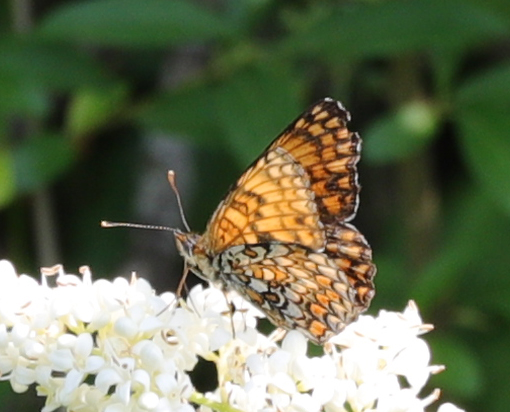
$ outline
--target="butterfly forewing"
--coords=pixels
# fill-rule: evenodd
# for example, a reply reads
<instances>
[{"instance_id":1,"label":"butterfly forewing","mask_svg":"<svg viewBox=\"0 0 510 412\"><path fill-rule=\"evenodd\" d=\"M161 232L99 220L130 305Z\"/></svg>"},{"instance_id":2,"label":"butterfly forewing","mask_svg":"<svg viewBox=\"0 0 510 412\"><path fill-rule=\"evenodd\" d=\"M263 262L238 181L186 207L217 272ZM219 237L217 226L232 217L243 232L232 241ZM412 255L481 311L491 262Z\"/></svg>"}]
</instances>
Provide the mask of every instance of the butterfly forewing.
<instances>
[{"instance_id":1,"label":"butterfly forewing","mask_svg":"<svg viewBox=\"0 0 510 412\"><path fill-rule=\"evenodd\" d=\"M310 185L309 178L299 163L283 149L277 147L269 150L251 167L245 172L220 205L211 219L204 238L207 243L207 248L215 254L235 245L266 243L271 242L296 243L314 249L323 247L325 240L325 234Z\"/></svg>"},{"instance_id":2,"label":"butterfly forewing","mask_svg":"<svg viewBox=\"0 0 510 412\"><path fill-rule=\"evenodd\" d=\"M325 223L347 221L353 218L357 208L360 188L357 181L356 165L360 159L361 141L357 133L350 132L347 128L348 112L337 102L330 99L326 99L313 106L297 119L271 144L271 148L282 147L304 168L310 179L311 187L315 194L315 201L321 216L321 221Z\"/></svg>"}]
</instances>

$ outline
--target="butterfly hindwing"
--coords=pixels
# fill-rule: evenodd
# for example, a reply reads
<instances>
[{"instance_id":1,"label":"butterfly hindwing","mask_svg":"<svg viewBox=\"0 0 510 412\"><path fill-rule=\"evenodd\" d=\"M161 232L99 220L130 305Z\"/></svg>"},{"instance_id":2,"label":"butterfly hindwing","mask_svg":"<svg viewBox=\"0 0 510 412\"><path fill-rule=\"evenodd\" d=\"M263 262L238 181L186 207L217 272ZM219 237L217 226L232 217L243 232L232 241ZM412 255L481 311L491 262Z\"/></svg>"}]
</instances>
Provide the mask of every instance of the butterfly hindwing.
<instances>
[{"instance_id":1,"label":"butterfly hindwing","mask_svg":"<svg viewBox=\"0 0 510 412\"><path fill-rule=\"evenodd\" d=\"M351 287L356 290L356 305L368 307L374 295L374 289L373 278L376 272L375 266L372 260L372 251L368 243L362 234L353 226L347 223L335 225L328 225L326 229L327 238L325 254L331 258L339 269L346 274Z\"/></svg>"},{"instance_id":2,"label":"butterfly hindwing","mask_svg":"<svg viewBox=\"0 0 510 412\"><path fill-rule=\"evenodd\" d=\"M263 244L236 246L225 251L219 258L224 280L238 292L264 311L273 324L290 329L298 329L316 343L322 343L330 336L339 332L361 312L366 308L366 304L361 304L356 289L352 287L346 273L338 267L332 254L314 252L295 244Z\"/></svg>"}]
</instances>

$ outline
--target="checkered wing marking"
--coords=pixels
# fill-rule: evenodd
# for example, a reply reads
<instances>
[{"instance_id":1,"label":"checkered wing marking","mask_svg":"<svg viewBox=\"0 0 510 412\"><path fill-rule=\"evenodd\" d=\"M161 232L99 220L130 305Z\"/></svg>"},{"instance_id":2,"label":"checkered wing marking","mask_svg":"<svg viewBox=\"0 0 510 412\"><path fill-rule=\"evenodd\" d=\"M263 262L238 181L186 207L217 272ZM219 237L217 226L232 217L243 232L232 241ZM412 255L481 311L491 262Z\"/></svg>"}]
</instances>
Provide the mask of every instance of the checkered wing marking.
<instances>
[{"instance_id":1,"label":"checkered wing marking","mask_svg":"<svg viewBox=\"0 0 510 412\"><path fill-rule=\"evenodd\" d=\"M237 291L265 312L271 322L288 330L298 329L316 343L321 344L332 335L336 334L357 317L359 313L366 309L366 305L360 305L356 289L352 287L346 273L337 266L335 260L325 253L313 252L298 245L268 245L238 246L226 252L223 257L223 278Z\"/></svg>"},{"instance_id":2,"label":"checkered wing marking","mask_svg":"<svg viewBox=\"0 0 510 412\"><path fill-rule=\"evenodd\" d=\"M239 179L211 218L204 236L207 250L217 254L230 247L238 245L276 242L297 243L312 249L324 248L325 242L325 232L314 199L315 195L310 186L310 181L302 166L293 159L284 148L276 147L265 152Z\"/></svg>"},{"instance_id":3,"label":"checkered wing marking","mask_svg":"<svg viewBox=\"0 0 510 412\"><path fill-rule=\"evenodd\" d=\"M327 237L327 241L325 253L329 258L333 259L337 267L347 275L350 286L356 290L356 297L355 304L360 307L368 308L374 295L374 288L373 279L376 273L376 268L372 261L372 250L362 234L354 227L347 223L335 225L328 225L326 229Z\"/></svg>"},{"instance_id":4,"label":"checkered wing marking","mask_svg":"<svg viewBox=\"0 0 510 412\"><path fill-rule=\"evenodd\" d=\"M348 130L347 126L350 116L340 103L330 98L326 98L312 106L299 117L271 144L270 148L284 148L303 167L310 179L311 187L315 194L321 222L328 223L347 221L353 218L357 210L360 187L357 181L357 173L356 166L360 158L361 142L359 135Z\"/></svg>"}]
</instances>

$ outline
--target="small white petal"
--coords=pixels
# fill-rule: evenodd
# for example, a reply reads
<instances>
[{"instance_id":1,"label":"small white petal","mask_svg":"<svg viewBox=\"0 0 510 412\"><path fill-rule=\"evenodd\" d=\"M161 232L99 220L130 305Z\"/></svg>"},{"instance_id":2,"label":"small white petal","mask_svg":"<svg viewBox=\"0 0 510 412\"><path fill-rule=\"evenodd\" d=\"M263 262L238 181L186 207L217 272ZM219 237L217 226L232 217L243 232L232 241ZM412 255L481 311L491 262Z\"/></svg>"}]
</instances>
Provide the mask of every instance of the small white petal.
<instances>
[{"instance_id":1,"label":"small white petal","mask_svg":"<svg viewBox=\"0 0 510 412\"><path fill-rule=\"evenodd\" d=\"M406 377L410 385L418 392L419 392L429 378L430 372L428 366L430 359L430 352L428 346L423 340L415 338L399 353L392 363L391 370L395 373Z\"/></svg>"},{"instance_id":2,"label":"small white petal","mask_svg":"<svg viewBox=\"0 0 510 412\"><path fill-rule=\"evenodd\" d=\"M144 393L139 397L138 404L141 408L149 410L155 409L158 406L159 402L159 397L156 393L152 392L148 392Z\"/></svg>"},{"instance_id":3,"label":"small white petal","mask_svg":"<svg viewBox=\"0 0 510 412\"><path fill-rule=\"evenodd\" d=\"M259 374L263 374L265 370L265 363L262 358L263 357L259 354L251 354L246 360L246 365L250 371L252 375Z\"/></svg>"},{"instance_id":4,"label":"small white petal","mask_svg":"<svg viewBox=\"0 0 510 412\"><path fill-rule=\"evenodd\" d=\"M149 333L154 332L162 328L163 324L163 323L159 318L152 316L148 316L150 317L144 318L140 324L139 329L142 333Z\"/></svg>"},{"instance_id":5,"label":"small white petal","mask_svg":"<svg viewBox=\"0 0 510 412\"><path fill-rule=\"evenodd\" d=\"M195 412L195 410L191 405L187 404L181 404L180 406L174 407L173 412ZM161 411L165 411L168 409L161 409Z\"/></svg>"},{"instance_id":6,"label":"small white petal","mask_svg":"<svg viewBox=\"0 0 510 412\"><path fill-rule=\"evenodd\" d=\"M287 410L291 402L291 398L288 394L280 393L275 393L270 395L271 402L275 407L276 411L283 410Z\"/></svg>"},{"instance_id":7,"label":"small white petal","mask_svg":"<svg viewBox=\"0 0 510 412\"><path fill-rule=\"evenodd\" d=\"M177 370L177 368L174 359L164 359L164 360L160 366L159 370L163 373L168 373L174 375L176 374Z\"/></svg>"},{"instance_id":8,"label":"small white petal","mask_svg":"<svg viewBox=\"0 0 510 412\"><path fill-rule=\"evenodd\" d=\"M94 305L90 302L85 301L81 301L73 306L72 312L75 317L79 320L86 323L90 323L94 317L96 311L95 310Z\"/></svg>"},{"instance_id":9,"label":"small white petal","mask_svg":"<svg viewBox=\"0 0 510 412\"><path fill-rule=\"evenodd\" d=\"M118 292L115 294L111 294L113 295L117 297L117 298L125 296L130 286L128 280L122 277L118 277L113 280L113 282L108 282L111 286L114 292Z\"/></svg>"},{"instance_id":10,"label":"small white petal","mask_svg":"<svg viewBox=\"0 0 510 412\"><path fill-rule=\"evenodd\" d=\"M120 358L118 359L118 363L121 367L124 370L131 371L135 369L136 362L137 362L135 358L131 357L123 357L125 358Z\"/></svg>"},{"instance_id":11,"label":"small white petal","mask_svg":"<svg viewBox=\"0 0 510 412\"><path fill-rule=\"evenodd\" d=\"M291 359L291 353L281 350L280 350L272 354L269 358L268 365L270 369L272 374L279 372L287 373L288 369L289 363Z\"/></svg>"},{"instance_id":12,"label":"small white petal","mask_svg":"<svg viewBox=\"0 0 510 412\"><path fill-rule=\"evenodd\" d=\"M29 325L21 323L16 323L13 327L11 334L11 339L13 344L17 346L21 346L25 339L27 339L30 332L30 328Z\"/></svg>"},{"instance_id":13,"label":"small white petal","mask_svg":"<svg viewBox=\"0 0 510 412\"><path fill-rule=\"evenodd\" d=\"M377 392L374 383L370 382L368 383L363 383L358 387L356 391L356 395L354 399L349 398L349 402L354 402L354 405L359 405L361 409L371 407L374 403L377 397Z\"/></svg>"},{"instance_id":14,"label":"small white petal","mask_svg":"<svg viewBox=\"0 0 510 412\"><path fill-rule=\"evenodd\" d=\"M60 348L64 349L65 348L70 348L68 349L74 348L75 345L77 340L77 336L76 335L68 334L64 334L60 336L59 336L57 340L59 347Z\"/></svg>"},{"instance_id":15,"label":"small white petal","mask_svg":"<svg viewBox=\"0 0 510 412\"><path fill-rule=\"evenodd\" d=\"M109 369L104 369L100 371L97 375L95 379L95 386L101 391L105 394L107 393L110 387L119 383L123 381L121 377L113 368L107 368Z\"/></svg>"},{"instance_id":16,"label":"small white petal","mask_svg":"<svg viewBox=\"0 0 510 412\"><path fill-rule=\"evenodd\" d=\"M347 397L348 385L347 381L343 380L334 380L333 386L334 390L332 399L327 404L325 409L329 412L344 412L345 410L344 408Z\"/></svg>"},{"instance_id":17,"label":"small white petal","mask_svg":"<svg viewBox=\"0 0 510 412\"><path fill-rule=\"evenodd\" d=\"M310 395L298 393L292 397L291 405L293 410L297 412L315 412L315 411L319 412L321 408L319 403L314 400Z\"/></svg>"},{"instance_id":18,"label":"small white petal","mask_svg":"<svg viewBox=\"0 0 510 412\"><path fill-rule=\"evenodd\" d=\"M33 340L27 340L25 343L23 351L26 357L30 359L37 359L42 355L44 354L46 350L45 346L41 343Z\"/></svg>"},{"instance_id":19,"label":"small white petal","mask_svg":"<svg viewBox=\"0 0 510 412\"><path fill-rule=\"evenodd\" d=\"M254 325L250 327L244 327L240 332L236 332L236 336L250 346L257 346L257 342L260 336L259 332L255 329L255 325Z\"/></svg>"},{"instance_id":20,"label":"small white petal","mask_svg":"<svg viewBox=\"0 0 510 412\"><path fill-rule=\"evenodd\" d=\"M50 353L48 357L52 364L53 370L60 371L64 372L70 370L73 366L74 362L74 358L70 349L59 349Z\"/></svg>"},{"instance_id":21,"label":"small white petal","mask_svg":"<svg viewBox=\"0 0 510 412\"><path fill-rule=\"evenodd\" d=\"M147 344L143 346L140 352L140 359L143 365L150 371L158 369L163 361L164 357L161 348L152 342L148 341L147 340Z\"/></svg>"},{"instance_id":22,"label":"small white petal","mask_svg":"<svg viewBox=\"0 0 510 412\"><path fill-rule=\"evenodd\" d=\"M137 390L138 389L137 385L134 385L135 383L139 385L143 390L143 392L148 391L151 385L151 377L148 372L142 369L138 369L133 372L132 376L133 386L133 390Z\"/></svg>"},{"instance_id":23,"label":"small white petal","mask_svg":"<svg viewBox=\"0 0 510 412\"><path fill-rule=\"evenodd\" d=\"M305 356L299 356L292 362L291 371L292 376L299 382L299 386L300 390L304 392L309 390L314 387L316 374L314 368L314 364L312 359Z\"/></svg>"},{"instance_id":24,"label":"small white petal","mask_svg":"<svg viewBox=\"0 0 510 412\"><path fill-rule=\"evenodd\" d=\"M282 343L282 349L290 353L294 356L305 355L307 350L307 340L304 335L299 332L295 331L289 331L285 337Z\"/></svg>"},{"instance_id":25,"label":"small white petal","mask_svg":"<svg viewBox=\"0 0 510 412\"><path fill-rule=\"evenodd\" d=\"M124 412L126 411L126 407L125 404L121 403L114 403L116 404L111 404L105 407L104 412Z\"/></svg>"},{"instance_id":26,"label":"small white petal","mask_svg":"<svg viewBox=\"0 0 510 412\"><path fill-rule=\"evenodd\" d=\"M10 341L10 333L7 332L7 327L4 323L0 323L0 350L2 350L6 348ZM1 283L1 278L0 281ZM1 315L0 318L1 320Z\"/></svg>"},{"instance_id":27,"label":"small white petal","mask_svg":"<svg viewBox=\"0 0 510 412\"><path fill-rule=\"evenodd\" d=\"M136 323L132 319L128 317L121 317L115 322L114 327L115 332L121 336L130 339L134 338L138 332L138 327Z\"/></svg>"},{"instance_id":28,"label":"small white petal","mask_svg":"<svg viewBox=\"0 0 510 412\"><path fill-rule=\"evenodd\" d=\"M315 383L315 385L312 393L312 397L314 401L322 405L327 403L333 398L334 394L334 381L332 380L323 379Z\"/></svg>"},{"instance_id":29,"label":"small white petal","mask_svg":"<svg viewBox=\"0 0 510 412\"><path fill-rule=\"evenodd\" d=\"M379 398L378 407L378 411L414 412L424 412L421 402L411 390L405 389L395 394L385 398L383 397Z\"/></svg>"},{"instance_id":30,"label":"small white petal","mask_svg":"<svg viewBox=\"0 0 510 412\"><path fill-rule=\"evenodd\" d=\"M13 370L12 375L12 381L13 381L20 385L30 385L35 382L36 374L34 370L23 366L18 366Z\"/></svg>"},{"instance_id":31,"label":"small white petal","mask_svg":"<svg viewBox=\"0 0 510 412\"><path fill-rule=\"evenodd\" d=\"M83 333L78 336L75 345L73 349L74 354L78 357L85 358L91 354L93 346L93 339L90 333Z\"/></svg>"},{"instance_id":32,"label":"small white petal","mask_svg":"<svg viewBox=\"0 0 510 412\"><path fill-rule=\"evenodd\" d=\"M0 260L0 280L4 286L7 282L14 282L17 280L17 276L16 271L12 263L6 260Z\"/></svg>"},{"instance_id":33,"label":"small white petal","mask_svg":"<svg viewBox=\"0 0 510 412\"><path fill-rule=\"evenodd\" d=\"M131 398L132 388L131 381L127 381L118 384L115 389L115 393L117 397L124 405L128 405L130 402Z\"/></svg>"},{"instance_id":34,"label":"small white petal","mask_svg":"<svg viewBox=\"0 0 510 412\"><path fill-rule=\"evenodd\" d=\"M104 396L102 392L97 389L93 387L90 387L88 391L83 396L85 406L86 405L93 405L97 407L98 406L103 402L104 398Z\"/></svg>"},{"instance_id":35,"label":"small white petal","mask_svg":"<svg viewBox=\"0 0 510 412\"><path fill-rule=\"evenodd\" d=\"M90 322L88 330L92 331L96 331L107 326L110 323L111 319L111 314L110 312L105 310L106 311L96 312L94 317Z\"/></svg>"},{"instance_id":36,"label":"small white petal","mask_svg":"<svg viewBox=\"0 0 510 412\"><path fill-rule=\"evenodd\" d=\"M421 325L422 324L422 320L419 314L419 312L418 308L416 304L413 300L409 300L408 304L403 313L404 317L413 324L417 325Z\"/></svg>"},{"instance_id":37,"label":"small white petal","mask_svg":"<svg viewBox=\"0 0 510 412\"><path fill-rule=\"evenodd\" d=\"M0 376L4 376L10 373L15 366L14 360L11 357L7 356L0 356Z\"/></svg>"},{"instance_id":38,"label":"small white petal","mask_svg":"<svg viewBox=\"0 0 510 412\"><path fill-rule=\"evenodd\" d=\"M287 393L292 393L296 392L296 387L295 383L290 376L284 373L278 373L274 375L270 381L271 384L281 390Z\"/></svg>"},{"instance_id":39,"label":"small white petal","mask_svg":"<svg viewBox=\"0 0 510 412\"><path fill-rule=\"evenodd\" d=\"M459 408L453 404L451 403L443 403L439 408L437 412L465 412L464 410Z\"/></svg>"},{"instance_id":40,"label":"small white petal","mask_svg":"<svg viewBox=\"0 0 510 412\"><path fill-rule=\"evenodd\" d=\"M210 343L210 347L213 352L217 350L228 343L232 338L232 334L230 328L229 330L221 328L217 328L212 334L209 339ZM206 343L206 347L202 344L201 346L206 348L208 340L204 340L203 343Z\"/></svg>"},{"instance_id":41,"label":"small white petal","mask_svg":"<svg viewBox=\"0 0 510 412\"><path fill-rule=\"evenodd\" d=\"M69 299L65 297L59 298L55 297L51 302L51 313L50 311L51 316L55 318L59 318L63 317L68 314L69 314L72 308L72 301Z\"/></svg>"},{"instance_id":42,"label":"small white petal","mask_svg":"<svg viewBox=\"0 0 510 412\"><path fill-rule=\"evenodd\" d=\"M142 294L147 297L151 297L152 296L154 291L152 287L148 281L142 278L138 278L136 281L136 285L135 286L136 290Z\"/></svg>"},{"instance_id":43,"label":"small white petal","mask_svg":"<svg viewBox=\"0 0 510 412\"><path fill-rule=\"evenodd\" d=\"M116 278L113 283L104 279L99 279L93 283L93 290L95 295L98 302L105 310L105 312L112 312L122 307L121 299L119 299L119 294L122 295L119 290L119 289L114 286L117 282ZM121 282L126 282L124 278Z\"/></svg>"},{"instance_id":44,"label":"small white petal","mask_svg":"<svg viewBox=\"0 0 510 412\"><path fill-rule=\"evenodd\" d=\"M128 314L130 319L137 325L138 325L142 322L145 317L147 313L145 306L144 306L140 304L135 304L137 305L130 306L128 309Z\"/></svg>"},{"instance_id":45,"label":"small white petal","mask_svg":"<svg viewBox=\"0 0 510 412\"><path fill-rule=\"evenodd\" d=\"M22 393L27 391L29 387L29 385L20 384L20 383L11 380L11 386L12 390L16 393Z\"/></svg>"},{"instance_id":46,"label":"small white petal","mask_svg":"<svg viewBox=\"0 0 510 412\"><path fill-rule=\"evenodd\" d=\"M163 373L156 376L155 381L158 388L162 393L166 395L173 391L177 388L177 382L173 374L165 373Z\"/></svg>"},{"instance_id":47,"label":"small white petal","mask_svg":"<svg viewBox=\"0 0 510 412\"><path fill-rule=\"evenodd\" d=\"M64 405L68 404L72 401L73 393L83 381L84 374L74 369L69 371L66 376L64 380L64 384L59 393L59 401Z\"/></svg>"},{"instance_id":48,"label":"small white petal","mask_svg":"<svg viewBox=\"0 0 510 412\"><path fill-rule=\"evenodd\" d=\"M52 370L50 366L46 365L38 365L35 369L36 376L35 380L41 385L45 386L49 386L52 378Z\"/></svg>"},{"instance_id":49,"label":"small white petal","mask_svg":"<svg viewBox=\"0 0 510 412\"><path fill-rule=\"evenodd\" d=\"M88 373L94 373L98 371L105 363L105 361L102 357L98 356L89 356L86 360L85 364L84 371Z\"/></svg>"}]
</instances>

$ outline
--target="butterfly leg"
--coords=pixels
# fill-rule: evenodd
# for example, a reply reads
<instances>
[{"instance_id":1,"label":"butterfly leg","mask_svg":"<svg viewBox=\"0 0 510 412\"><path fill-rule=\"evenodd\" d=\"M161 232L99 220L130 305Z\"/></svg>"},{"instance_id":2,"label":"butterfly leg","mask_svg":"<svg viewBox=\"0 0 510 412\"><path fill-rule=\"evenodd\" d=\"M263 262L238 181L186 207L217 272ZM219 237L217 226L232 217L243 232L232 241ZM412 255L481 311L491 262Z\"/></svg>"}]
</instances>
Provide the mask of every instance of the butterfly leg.
<instances>
[{"instance_id":1,"label":"butterfly leg","mask_svg":"<svg viewBox=\"0 0 510 412\"><path fill-rule=\"evenodd\" d=\"M232 335L233 339L236 339L236 334L234 320L233 318L235 313L236 309L235 305L229 297L227 291L223 289L222 291L225 297L227 304L228 308L228 312L224 312L229 314L232 332Z\"/></svg>"}]
</instances>

